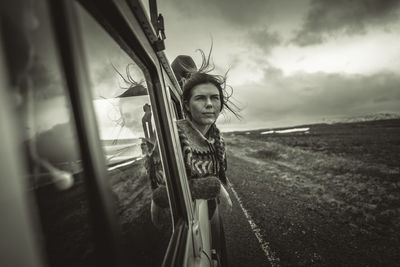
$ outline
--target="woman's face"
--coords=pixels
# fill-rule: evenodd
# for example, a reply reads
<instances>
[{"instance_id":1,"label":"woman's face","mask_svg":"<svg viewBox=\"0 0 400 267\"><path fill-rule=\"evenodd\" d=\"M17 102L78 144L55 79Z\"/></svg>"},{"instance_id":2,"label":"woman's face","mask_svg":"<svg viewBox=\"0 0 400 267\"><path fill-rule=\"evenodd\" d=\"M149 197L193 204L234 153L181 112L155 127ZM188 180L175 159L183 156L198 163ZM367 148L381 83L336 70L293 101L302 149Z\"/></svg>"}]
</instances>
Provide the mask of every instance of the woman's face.
<instances>
[{"instance_id":1,"label":"woman's face","mask_svg":"<svg viewBox=\"0 0 400 267\"><path fill-rule=\"evenodd\" d=\"M221 108L220 94L216 86L210 83L200 84L194 87L193 87L189 101L185 103L186 108L190 113L192 122L197 126L201 128L209 126L213 124L217 119L219 115Z\"/></svg>"}]
</instances>

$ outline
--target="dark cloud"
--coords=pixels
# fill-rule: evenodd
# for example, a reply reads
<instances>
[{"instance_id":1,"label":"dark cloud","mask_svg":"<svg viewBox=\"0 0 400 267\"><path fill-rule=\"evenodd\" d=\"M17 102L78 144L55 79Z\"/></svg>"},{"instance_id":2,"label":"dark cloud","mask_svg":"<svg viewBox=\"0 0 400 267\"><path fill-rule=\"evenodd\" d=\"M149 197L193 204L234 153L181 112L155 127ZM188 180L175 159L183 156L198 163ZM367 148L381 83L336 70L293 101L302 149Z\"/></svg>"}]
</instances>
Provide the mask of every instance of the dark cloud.
<instances>
[{"instance_id":1,"label":"dark cloud","mask_svg":"<svg viewBox=\"0 0 400 267\"><path fill-rule=\"evenodd\" d=\"M305 98L307 104L302 108L305 114L314 114L318 112L335 115L351 115L363 113L378 112L393 108L393 104L397 103L400 108L400 76L389 73L380 73L369 76L359 75L343 75L339 74L329 75L322 75L316 79L317 83L314 86L321 86L320 88L316 87L314 93ZM377 97L382 98L383 95L387 98L379 102L374 101Z\"/></svg>"},{"instance_id":2,"label":"dark cloud","mask_svg":"<svg viewBox=\"0 0 400 267\"><path fill-rule=\"evenodd\" d=\"M270 1L266 0L254 0L250 1L246 0L220 0L216 1L210 0L203 0L199 1L193 0L169 0L173 7L180 11L182 15L190 17L205 17L203 16L211 17L215 16L221 18L229 23L231 23L235 26L241 26L246 27L258 23L261 19L265 18L270 11L268 7Z\"/></svg>"},{"instance_id":3,"label":"dark cloud","mask_svg":"<svg viewBox=\"0 0 400 267\"><path fill-rule=\"evenodd\" d=\"M32 67L29 74L35 91L34 97L41 100L45 99L54 98L54 97L61 96L66 94L64 82L61 77L61 72L58 66L53 58L49 57L45 58L38 55L35 59Z\"/></svg>"},{"instance_id":4,"label":"dark cloud","mask_svg":"<svg viewBox=\"0 0 400 267\"><path fill-rule=\"evenodd\" d=\"M338 34L354 35L365 34L368 26L373 25L383 26L398 19L400 2L399 0L338 0L334 1L324 0L312 0L309 12L305 18L302 28L298 31L292 41L294 43L301 46L305 46L322 43L330 36Z\"/></svg>"},{"instance_id":5,"label":"dark cloud","mask_svg":"<svg viewBox=\"0 0 400 267\"><path fill-rule=\"evenodd\" d=\"M334 74L320 73L300 73L290 76L285 76L279 69L269 68L265 70L265 77L263 81L256 84L235 88L236 97L245 105L244 116L249 121L265 122L266 126L271 121L291 121L295 124L304 122L317 121L323 117L344 116L351 116L383 112L400 112L400 75L388 72L384 72L367 76L367 75Z\"/></svg>"},{"instance_id":6,"label":"dark cloud","mask_svg":"<svg viewBox=\"0 0 400 267\"><path fill-rule=\"evenodd\" d=\"M260 49L266 54L269 54L273 48L281 44L282 42L282 37L276 32L272 32L270 31L266 28L258 30L253 30L248 33L248 41Z\"/></svg>"}]
</instances>

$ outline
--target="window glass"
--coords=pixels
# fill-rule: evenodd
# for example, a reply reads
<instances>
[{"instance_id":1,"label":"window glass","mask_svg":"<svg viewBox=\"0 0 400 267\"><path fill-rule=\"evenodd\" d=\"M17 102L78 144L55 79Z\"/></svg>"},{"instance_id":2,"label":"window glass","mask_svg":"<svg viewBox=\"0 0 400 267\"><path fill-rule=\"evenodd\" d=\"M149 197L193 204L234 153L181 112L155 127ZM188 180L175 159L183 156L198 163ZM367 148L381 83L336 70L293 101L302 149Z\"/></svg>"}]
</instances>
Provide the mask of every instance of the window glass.
<instances>
[{"instance_id":1,"label":"window glass","mask_svg":"<svg viewBox=\"0 0 400 267\"><path fill-rule=\"evenodd\" d=\"M152 214L152 191L157 183L165 184L163 165L159 156L158 145L154 120L152 114L152 104L147 90L151 90L151 81L146 79L145 70L139 61L131 58L90 15L77 3L77 8L82 31L82 35L91 84L92 95L97 117L97 121L105 158L108 165L108 177L114 198L115 210L123 232L123 244L131 263L135 266L160 266L172 232L172 220L170 216L168 199L166 193L166 207ZM152 220L152 215L159 214L160 224L154 224Z\"/></svg>"},{"instance_id":2,"label":"window glass","mask_svg":"<svg viewBox=\"0 0 400 267\"><path fill-rule=\"evenodd\" d=\"M32 194L40 223L37 227L40 231L39 238L43 242L48 265L57 267L68 266L95 266L94 244L88 209L88 199L83 179L81 160L74 120L57 52L47 7L45 1L34 1L13 14L21 17L16 19L17 25L9 40L18 46L8 46L8 55L11 59L10 64L12 87L10 92L14 100L14 104L19 121L22 153L26 156L27 168L27 181L28 189Z\"/></svg>"}]
</instances>

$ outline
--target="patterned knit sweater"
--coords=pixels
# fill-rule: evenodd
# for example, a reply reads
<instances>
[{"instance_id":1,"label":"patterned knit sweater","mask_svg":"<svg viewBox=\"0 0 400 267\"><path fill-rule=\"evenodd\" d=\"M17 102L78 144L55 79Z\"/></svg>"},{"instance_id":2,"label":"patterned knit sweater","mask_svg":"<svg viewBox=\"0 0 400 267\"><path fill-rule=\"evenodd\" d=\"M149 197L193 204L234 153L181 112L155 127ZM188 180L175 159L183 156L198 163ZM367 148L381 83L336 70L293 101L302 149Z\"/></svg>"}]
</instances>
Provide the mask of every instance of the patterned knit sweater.
<instances>
[{"instance_id":1,"label":"patterned knit sweater","mask_svg":"<svg viewBox=\"0 0 400 267\"><path fill-rule=\"evenodd\" d=\"M223 184L227 184L225 172L226 170L226 165L225 146L219 130L213 123L208 133L209 138L207 138L201 133L196 128L189 120L181 120L177 122L178 130L188 179L192 179L201 178L209 176L213 176L218 177Z\"/></svg>"},{"instance_id":2,"label":"patterned knit sweater","mask_svg":"<svg viewBox=\"0 0 400 267\"><path fill-rule=\"evenodd\" d=\"M177 123L178 131L186 170L188 179L196 179L211 176L217 177L222 183L226 185L227 181L225 173L226 169L226 164L225 145L218 128L213 124L210 128L208 134L209 138L207 138L197 130L195 126L188 120L179 120ZM151 180L151 184L153 189L165 184L162 171L161 163L157 146L150 157L150 164L149 168Z\"/></svg>"}]
</instances>

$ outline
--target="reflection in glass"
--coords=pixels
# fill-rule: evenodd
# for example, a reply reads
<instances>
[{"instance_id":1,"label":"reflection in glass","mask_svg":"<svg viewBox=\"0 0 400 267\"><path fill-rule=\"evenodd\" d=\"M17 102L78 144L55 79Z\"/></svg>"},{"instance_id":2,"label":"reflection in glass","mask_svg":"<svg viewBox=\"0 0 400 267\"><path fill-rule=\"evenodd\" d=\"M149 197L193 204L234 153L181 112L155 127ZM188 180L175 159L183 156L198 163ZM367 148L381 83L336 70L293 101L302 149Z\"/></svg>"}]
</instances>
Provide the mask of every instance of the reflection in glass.
<instances>
[{"instance_id":1,"label":"reflection in glass","mask_svg":"<svg viewBox=\"0 0 400 267\"><path fill-rule=\"evenodd\" d=\"M16 43L26 42L26 46L21 46L19 50L11 48L9 54L19 68L12 69L13 85L11 93L14 97L14 103L19 121L22 153L26 155L29 192L32 192L39 215L40 227L39 240L43 241L46 251L46 257L48 265L57 267L70 266L95 266L94 247L88 209L88 204L82 169L81 160L75 126L68 97L61 70L53 34L45 1L35 1L33 5L25 10L19 23L21 28L13 33Z\"/></svg>"},{"instance_id":2,"label":"reflection in glass","mask_svg":"<svg viewBox=\"0 0 400 267\"><path fill-rule=\"evenodd\" d=\"M151 221L150 209L152 197L151 180L155 177L152 171L154 163L152 155L157 153L157 141L151 109L151 103L148 92L149 84L146 79L141 67L121 49L119 45L94 20L81 6L77 5L83 34L83 38L91 84L94 105L105 158L108 165L108 176L114 198L115 209L123 234L123 245L131 264L135 266L160 266L171 235L171 217L164 221L165 228L156 228ZM162 165L158 156L158 162L162 170ZM161 179L165 179L162 173Z\"/></svg>"}]
</instances>

